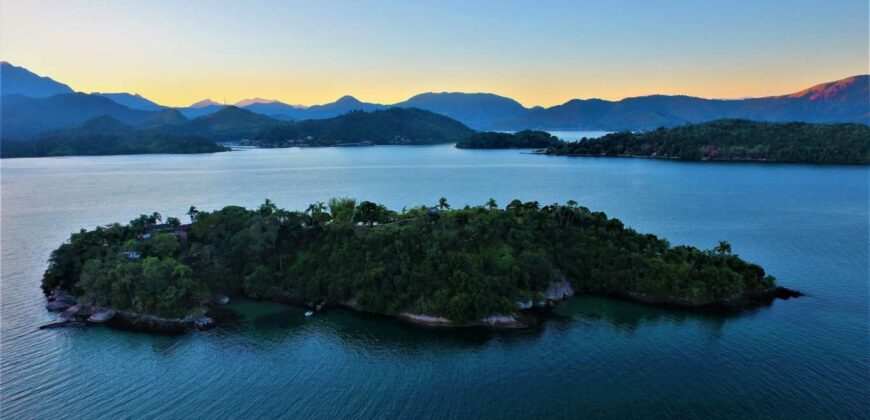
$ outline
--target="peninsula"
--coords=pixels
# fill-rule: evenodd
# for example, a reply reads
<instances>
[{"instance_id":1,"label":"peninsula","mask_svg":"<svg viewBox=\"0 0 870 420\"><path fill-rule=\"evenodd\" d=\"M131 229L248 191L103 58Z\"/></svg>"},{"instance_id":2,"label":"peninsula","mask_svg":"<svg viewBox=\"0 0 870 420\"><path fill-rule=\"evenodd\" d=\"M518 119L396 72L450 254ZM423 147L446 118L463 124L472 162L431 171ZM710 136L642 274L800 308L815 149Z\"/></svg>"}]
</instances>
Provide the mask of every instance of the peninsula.
<instances>
[{"instance_id":1,"label":"peninsula","mask_svg":"<svg viewBox=\"0 0 870 420\"><path fill-rule=\"evenodd\" d=\"M596 139L582 139L577 142L562 142L547 147L544 153L550 155L608 157L640 157L708 161L752 161L839 164L870 164L870 129L867 125L850 123L825 124L760 122L745 120L718 120L699 124L692 124L637 133L627 132L612 133Z\"/></svg>"},{"instance_id":2,"label":"peninsula","mask_svg":"<svg viewBox=\"0 0 870 420\"><path fill-rule=\"evenodd\" d=\"M708 251L686 246L672 246L665 240L627 228L620 221L573 203L540 206L537 202L512 201L501 210L492 199L483 206L452 209L444 198L433 207L421 206L398 212L376 203L343 198L313 204L302 212L282 210L268 200L253 211L235 205L211 212L188 211L193 223L183 224L174 217L162 222L161 214L144 215L126 225L116 224L78 232L53 252L42 283L51 310L66 311L63 319L72 320L83 314L121 326L169 333L213 325L209 310L229 296L278 301L320 308L336 305L392 316L431 326L487 326L499 328L521 328L529 325L534 313L576 293L592 293L648 303L693 308L742 308L800 294L777 286L763 268L733 255L727 241Z\"/></svg>"}]
</instances>

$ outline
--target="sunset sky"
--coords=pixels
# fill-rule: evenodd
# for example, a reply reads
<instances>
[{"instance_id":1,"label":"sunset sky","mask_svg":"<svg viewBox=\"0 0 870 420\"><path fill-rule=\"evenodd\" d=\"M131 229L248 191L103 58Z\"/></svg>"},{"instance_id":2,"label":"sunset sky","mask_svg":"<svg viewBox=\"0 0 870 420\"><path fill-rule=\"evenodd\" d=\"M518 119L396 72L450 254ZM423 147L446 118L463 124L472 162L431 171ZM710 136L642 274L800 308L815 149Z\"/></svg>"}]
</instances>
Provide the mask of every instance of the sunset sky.
<instances>
[{"instance_id":1,"label":"sunset sky","mask_svg":"<svg viewBox=\"0 0 870 420\"><path fill-rule=\"evenodd\" d=\"M782 1L424 1L63 1L1 0L0 5L0 58L63 82L80 91L135 92L164 105L181 106L206 98L230 102L257 96L298 104L328 103L347 93L368 102L393 103L425 91L491 92L515 98L525 105L556 105L574 97L615 99L652 93L685 94L706 97L742 97L781 94L852 75L868 73L868 0Z\"/></svg>"}]
</instances>

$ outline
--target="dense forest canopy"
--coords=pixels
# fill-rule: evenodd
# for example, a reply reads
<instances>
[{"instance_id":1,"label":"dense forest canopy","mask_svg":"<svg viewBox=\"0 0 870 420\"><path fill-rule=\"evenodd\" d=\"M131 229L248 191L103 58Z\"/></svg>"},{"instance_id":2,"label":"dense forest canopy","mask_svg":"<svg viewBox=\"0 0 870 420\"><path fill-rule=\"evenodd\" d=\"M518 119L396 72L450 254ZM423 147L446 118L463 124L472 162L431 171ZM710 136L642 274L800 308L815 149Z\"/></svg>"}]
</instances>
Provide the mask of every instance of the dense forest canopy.
<instances>
[{"instance_id":1,"label":"dense forest canopy","mask_svg":"<svg viewBox=\"0 0 870 420\"><path fill-rule=\"evenodd\" d=\"M870 163L870 127L860 124L844 123L834 124L781 123L759 122L744 120L718 120L711 122L637 133L625 132L612 133L596 139L582 139L577 142L556 144L547 149L547 154L561 155L608 156L638 156L672 158L688 160L761 160L778 162L827 163Z\"/></svg>"},{"instance_id":2,"label":"dense forest canopy","mask_svg":"<svg viewBox=\"0 0 870 420\"><path fill-rule=\"evenodd\" d=\"M492 132L479 132L472 135L467 139L457 142L456 148L481 149L495 149L524 148L543 149L557 144L561 141L556 137L544 131L530 130L525 130L514 133Z\"/></svg>"},{"instance_id":3,"label":"dense forest canopy","mask_svg":"<svg viewBox=\"0 0 870 420\"><path fill-rule=\"evenodd\" d=\"M77 233L52 253L43 281L44 290L64 289L93 304L167 316L182 316L193 312L214 293L265 299L288 297L319 302L354 302L357 308L390 315L405 311L442 316L461 323L516 310L518 301L539 301L550 284L567 279L576 290L688 305L727 303L772 288L775 281L762 268L731 254L730 245L723 242L714 250L704 251L684 246L675 247L653 235L637 233L617 220L572 203L541 206L536 202L513 201L501 210L492 199L483 206L452 209L444 198L432 207L421 206L397 212L375 203L344 198L311 205L306 211L286 211L267 201L255 210L232 206L211 212L188 211L193 224L183 226L175 217L160 225L160 214L144 215L126 225L115 224Z\"/></svg>"}]
</instances>

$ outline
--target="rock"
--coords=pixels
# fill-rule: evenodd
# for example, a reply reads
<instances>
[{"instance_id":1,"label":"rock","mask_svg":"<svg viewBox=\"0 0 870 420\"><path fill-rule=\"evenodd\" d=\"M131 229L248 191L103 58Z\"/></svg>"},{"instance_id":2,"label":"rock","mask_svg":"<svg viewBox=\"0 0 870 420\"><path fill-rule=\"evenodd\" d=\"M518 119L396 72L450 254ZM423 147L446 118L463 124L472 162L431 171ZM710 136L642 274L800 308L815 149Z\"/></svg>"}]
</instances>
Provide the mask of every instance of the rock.
<instances>
[{"instance_id":1,"label":"rock","mask_svg":"<svg viewBox=\"0 0 870 420\"><path fill-rule=\"evenodd\" d=\"M408 312L400 312L397 317L416 324L434 327L448 327L453 326L453 322L446 318L424 314L416 314Z\"/></svg>"},{"instance_id":2,"label":"rock","mask_svg":"<svg viewBox=\"0 0 870 420\"><path fill-rule=\"evenodd\" d=\"M559 301L569 297L572 297L575 293L569 282L565 278L557 281L552 282L544 293L545 297L549 300L555 301Z\"/></svg>"},{"instance_id":3,"label":"rock","mask_svg":"<svg viewBox=\"0 0 870 420\"><path fill-rule=\"evenodd\" d=\"M113 309L101 309L92 315L87 319L88 322L97 323L104 323L110 321L116 315L116 311Z\"/></svg>"},{"instance_id":4,"label":"rock","mask_svg":"<svg viewBox=\"0 0 870 420\"><path fill-rule=\"evenodd\" d=\"M47 303L46 309L53 312L59 312L64 311L76 304L74 301L60 300L54 300Z\"/></svg>"},{"instance_id":5,"label":"rock","mask_svg":"<svg viewBox=\"0 0 870 420\"><path fill-rule=\"evenodd\" d=\"M206 330L211 328L215 326L215 323L213 319L207 316L201 315L192 315L183 319L182 322L190 324L194 328L198 330Z\"/></svg>"},{"instance_id":6,"label":"rock","mask_svg":"<svg viewBox=\"0 0 870 420\"><path fill-rule=\"evenodd\" d=\"M214 295L213 300L216 303L221 305L225 305L229 303L231 299L227 296L218 294L219 295Z\"/></svg>"},{"instance_id":7,"label":"rock","mask_svg":"<svg viewBox=\"0 0 870 420\"><path fill-rule=\"evenodd\" d=\"M525 310L533 308L533 304L532 300L528 300L522 301L523 300L519 300L515 302L516 309Z\"/></svg>"},{"instance_id":8,"label":"rock","mask_svg":"<svg viewBox=\"0 0 870 420\"><path fill-rule=\"evenodd\" d=\"M785 288L787 287L777 286L774 291L774 296L777 298L786 300L791 298L795 298L804 296L804 294L796 290Z\"/></svg>"},{"instance_id":9,"label":"rock","mask_svg":"<svg viewBox=\"0 0 870 420\"><path fill-rule=\"evenodd\" d=\"M58 318L61 320L66 321L71 319L76 316L81 309L82 309L83 305L77 304L68 308L61 313Z\"/></svg>"},{"instance_id":10,"label":"rock","mask_svg":"<svg viewBox=\"0 0 870 420\"><path fill-rule=\"evenodd\" d=\"M519 321L514 315L508 314L498 314L496 315L492 315L482 319L480 323L485 326L497 328L507 328L511 329L528 327L525 323Z\"/></svg>"}]
</instances>

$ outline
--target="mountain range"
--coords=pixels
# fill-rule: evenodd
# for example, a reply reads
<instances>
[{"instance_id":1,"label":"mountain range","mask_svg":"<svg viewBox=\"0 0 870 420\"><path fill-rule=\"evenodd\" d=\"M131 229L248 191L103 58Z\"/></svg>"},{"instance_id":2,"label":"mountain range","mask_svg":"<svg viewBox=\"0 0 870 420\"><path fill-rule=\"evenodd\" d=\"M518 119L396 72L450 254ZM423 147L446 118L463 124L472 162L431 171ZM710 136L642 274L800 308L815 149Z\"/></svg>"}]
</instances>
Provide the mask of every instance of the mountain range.
<instances>
[{"instance_id":1,"label":"mountain range","mask_svg":"<svg viewBox=\"0 0 870 420\"><path fill-rule=\"evenodd\" d=\"M278 120L289 121L330 118L356 110L371 111L397 107L423 109L453 118L476 130L513 130L530 129L553 130L645 130L727 118L739 118L763 121L854 122L870 125L870 76L859 75L818 85L790 94L760 98L738 99L709 99L679 95L651 95L612 101L600 99L574 99L557 106L528 108L513 99L489 93L463 93L457 92L423 93L396 104L382 104L363 102L351 96L343 96L334 102L306 107L262 98L253 98L237 102L236 107ZM142 127L164 124L179 124L223 110L227 106L211 100L204 100L187 107L173 108L160 105L137 94L121 93L76 93L67 85L3 61L0 65L0 92L2 96L2 137L24 138L54 129L73 126L98 116L108 115L127 125Z\"/></svg>"}]
</instances>

